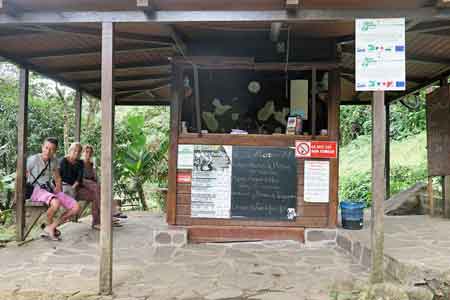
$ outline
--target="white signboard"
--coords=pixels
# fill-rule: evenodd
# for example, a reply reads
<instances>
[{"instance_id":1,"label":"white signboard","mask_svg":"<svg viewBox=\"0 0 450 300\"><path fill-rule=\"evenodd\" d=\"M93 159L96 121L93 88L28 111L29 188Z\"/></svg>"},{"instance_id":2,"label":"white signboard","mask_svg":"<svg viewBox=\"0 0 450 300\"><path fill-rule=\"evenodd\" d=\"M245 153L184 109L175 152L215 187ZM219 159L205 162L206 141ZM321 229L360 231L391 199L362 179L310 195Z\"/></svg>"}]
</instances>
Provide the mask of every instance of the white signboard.
<instances>
[{"instance_id":1,"label":"white signboard","mask_svg":"<svg viewBox=\"0 0 450 300\"><path fill-rule=\"evenodd\" d=\"M232 167L232 146L208 145L196 145L194 149L194 161L192 175L191 200L191 217L198 218L230 218L231 204L231 189Z\"/></svg>"},{"instance_id":2,"label":"white signboard","mask_svg":"<svg viewBox=\"0 0 450 300\"><path fill-rule=\"evenodd\" d=\"M177 168L180 169L188 169L192 170L193 166L194 154L194 145L178 145L178 151Z\"/></svg>"},{"instance_id":3,"label":"white signboard","mask_svg":"<svg viewBox=\"0 0 450 300\"><path fill-rule=\"evenodd\" d=\"M323 203L329 203L329 194L330 172L329 161L306 160L304 170L304 202Z\"/></svg>"},{"instance_id":4,"label":"white signboard","mask_svg":"<svg viewBox=\"0 0 450 300\"><path fill-rule=\"evenodd\" d=\"M392 18L390 19L357 19L355 22L355 30L356 36L355 49L356 91L400 91L405 90L406 86L405 55L405 19L401 18Z\"/></svg>"}]
</instances>

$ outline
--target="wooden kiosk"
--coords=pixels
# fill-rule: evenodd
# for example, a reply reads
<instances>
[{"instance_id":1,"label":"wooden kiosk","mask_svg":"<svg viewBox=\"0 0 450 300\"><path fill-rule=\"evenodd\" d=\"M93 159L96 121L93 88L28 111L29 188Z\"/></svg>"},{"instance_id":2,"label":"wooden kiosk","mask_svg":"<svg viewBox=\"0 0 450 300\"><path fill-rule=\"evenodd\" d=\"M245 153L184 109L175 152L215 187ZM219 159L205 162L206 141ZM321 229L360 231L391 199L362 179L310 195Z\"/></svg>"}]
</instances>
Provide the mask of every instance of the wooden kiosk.
<instances>
[{"instance_id":1,"label":"wooden kiosk","mask_svg":"<svg viewBox=\"0 0 450 300\"><path fill-rule=\"evenodd\" d=\"M170 150L168 206L167 217L169 224L187 226L189 230L189 238L191 242L284 239L304 241L304 228L335 228L337 220L338 186L338 158L312 159L297 159L295 153L296 142L306 141L338 142L339 75L332 57L325 57L323 62L298 64L264 64L224 57L203 57L174 61L175 82L174 86L175 96L172 103L172 145ZM295 135L286 135L286 121L297 104L302 108L302 133ZM308 173L318 167L318 173ZM314 198L311 193L322 194Z\"/></svg>"}]
</instances>

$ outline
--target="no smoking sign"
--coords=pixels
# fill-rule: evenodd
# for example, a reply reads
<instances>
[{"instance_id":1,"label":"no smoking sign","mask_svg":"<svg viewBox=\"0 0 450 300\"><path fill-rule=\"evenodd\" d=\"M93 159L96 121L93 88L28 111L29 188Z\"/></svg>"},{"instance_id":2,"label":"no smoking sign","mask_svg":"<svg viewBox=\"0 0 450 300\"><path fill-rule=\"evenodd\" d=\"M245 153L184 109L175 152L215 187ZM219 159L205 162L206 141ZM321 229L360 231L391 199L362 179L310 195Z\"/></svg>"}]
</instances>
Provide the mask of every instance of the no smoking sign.
<instances>
[{"instance_id":1,"label":"no smoking sign","mask_svg":"<svg viewBox=\"0 0 450 300\"><path fill-rule=\"evenodd\" d=\"M296 141L295 148L295 153L297 158L337 158L337 142L319 141Z\"/></svg>"},{"instance_id":2,"label":"no smoking sign","mask_svg":"<svg viewBox=\"0 0 450 300\"><path fill-rule=\"evenodd\" d=\"M296 144L296 157L311 157L311 142L299 141L297 141Z\"/></svg>"}]
</instances>

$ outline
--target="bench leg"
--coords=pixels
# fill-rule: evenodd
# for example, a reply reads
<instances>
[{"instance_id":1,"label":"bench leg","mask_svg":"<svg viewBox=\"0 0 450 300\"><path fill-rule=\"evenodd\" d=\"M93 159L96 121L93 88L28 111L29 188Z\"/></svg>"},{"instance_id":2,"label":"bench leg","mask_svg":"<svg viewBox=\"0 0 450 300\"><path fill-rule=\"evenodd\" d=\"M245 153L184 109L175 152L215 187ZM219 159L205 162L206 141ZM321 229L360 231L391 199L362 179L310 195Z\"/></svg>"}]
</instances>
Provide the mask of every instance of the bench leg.
<instances>
[{"instance_id":1,"label":"bench leg","mask_svg":"<svg viewBox=\"0 0 450 300\"><path fill-rule=\"evenodd\" d=\"M32 229L36 224L40 218L47 210L46 208L34 208L32 209L28 209L28 211L26 211L26 218L24 234L23 239L24 240L27 238L30 233Z\"/></svg>"}]
</instances>

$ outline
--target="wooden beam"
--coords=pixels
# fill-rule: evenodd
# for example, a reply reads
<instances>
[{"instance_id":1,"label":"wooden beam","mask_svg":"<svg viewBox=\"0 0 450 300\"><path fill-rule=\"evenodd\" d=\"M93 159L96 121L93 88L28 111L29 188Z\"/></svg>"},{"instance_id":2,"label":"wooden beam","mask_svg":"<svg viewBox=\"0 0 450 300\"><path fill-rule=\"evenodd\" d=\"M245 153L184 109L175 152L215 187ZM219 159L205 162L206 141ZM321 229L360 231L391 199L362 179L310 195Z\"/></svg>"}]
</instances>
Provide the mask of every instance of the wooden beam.
<instances>
[{"instance_id":1,"label":"wooden beam","mask_svg":"<svg viewBox=\"0 0 450 300\"><path fill-rule=\"evenodd\" d=\"M443 190L444 208L444 217L446 218L450 218L450 177L449 175L443 177Z\"/></svg>"},{"instance_id":2,"label":"wooden beam","mask_svg":"<svg viewBox=\"0 0 450 300\"><path fill-rule=\"evenodd\" d=\"M136 99L130 98L132 99L123 98L119 98L121 99L116 99L115 104L117 106L167 106L171 105L171 100L169 99L155 99L151 98L145 99Z\"/></svg>"},{"instance_id":3,"label":"wooden beam","mask_svg":"<svg viewBox=\"0 0 450 300\"><path fill-rule=\"evenodd\" d=\"M30 30L34 30L49 33L68 33L87 36L99 38L101 37L101 28L83 27L78 26L50 25L34 24L32 25L27 25L24 27ZM126 40L148 44L161 45L172 45L173 43L170 37L166 37L158 35L152 35L135 33L123 32L116 34L116 39L122 40Z\"/></svg>"},{"instance_id":4,"label":"wooden beam","mask_svg":"<svg viewBox=\"0 0 450 300\"><path fill-rule=\"evenodd\" d=\"M113 157L114 123L114 99L113 82L114 60L114 23L102 23L102 69L101 110L102 133L101 168L101 219L100 244L99 292L104 295L108 295L112 294L112 260L113 256L112 215L112 203L113 195L112 191L113 183L112 165Z\"/></svg>"},{"instance_id":5,"label":"wooden beam","mask_svg":"<svg viewBox=\"0 0 450 300\"><path fill-rule=\"evenodd\" d=\"M38 60L51 59L60 58L64 58L74 56L80 57L96 55L101 55L101 48L93 47L95 48L76 49L72 48L70 49L56 50L41 52L33 53L27 56L27 59ZM152 46L132 45L134 46L119 47L115 50L115 54L127 54L143 52L148 52L169 51L174 50L173 47Z\"/></svg>"},{"instance_id":6,"label":"wooden beam","mask_svg":"<svg viewBox=\"0 0 450 300\"><path fill-rule=\"evenodd\" d=\"M177 174L178 141L179 134L181 105L184 97L184 93L183 70L176 65L174 65L174 76L172 84L172 98L170 112L170 143L169 152L168 177L167 213L166 218L168 224L172 225L176 225L176 215L177 193L177 184L176 180Z\"/></svg>"},{"instance_id":7,"label":"wooden beam","mask_svg":"<svg viewBox=\"0 0 450 300\"><path fill-rule=\"evenodd\" d=\"M169 67L170 65L168 61L152 62L144 61L146 62L135 62L131 63L119 64L115 67L115 70L124 70L139 69L154 68ZM73 73L87 72L96 71L101 71L101 64L94 64L96 65L74 66L59 68L54 68L47 71L54 73L60 73L64 74Z\"/></svg>"},{"instance_id":8,"label":"wooden beam","mask_svg":"<svg viewBox=\"0 0 450 300\"><path fill-rule=\"evenodd\" d=\"M82 92L79 90L77 90L75 95L75 99L74 103L75 107L75 141L80 143L81 139L81 129L82 109Z\"/></svg>"},{"instance_id":9,"label":"wooden beam","mask_svg":"<svg viewBox=\"0 0 450 300\"><path fill-rule=\"evenodd\" d=\"M439 83L439 82L442 78L443 77L448 76L446 77L450 76L450 67L445 70L436 76L421 84L413 88L409 89L405 92L400 95L396 94L389 98L389 102L392 103L399 100L404 97L413 94L422 89L433 85Z\"/></svg>"},{"instance_id":10,"label":"wooden beam","mask_svg":"<svg viewBox=\"0 0 450 300\"><path fill-rule=\"evenodd\" d=\"M431 34L434 32L442 31L450 29L450 25L444 25L440 26L435 26L420 28L415 29L410 32L412 33L426 33Z\"/></svg>"},{"instance_id":11,"label":"wooden beam","mask_svg":"<svg viewBox=\"0 0 450 300\"><path fill-rule=\"evenodd\" d=\"M170 84L170 82L169 80L165 80L167 81L160 82L153 84L138 86L126 87L116 88L115 90L115 94L117 95L130 92L141 91L150 91L164 87Z\"/></svg>"},{"instance_id":12,"label":"wooden beam","mask_svg":"<svg viewBox=\"0 0 450 300\"><path fill-rule=\"evenodd\" d=\"M340 103L341 107L343 105L371 105L371 102L369 101L352 100L350 101L341 101Z\"/></svg>"},{"instance_id":13,"label":"wooden beam","mask_svg":"<svg viewBox=\"0 0 450 300\"><path fill-rule=\"evenodd\" d=\"M386 196L385 194L385 199L389 199L390 197L390 104L388 101L386 104L385 102L386 125L385 134L386 138L385 151L385 190Z\"/></svg>"},{"instance_id":14,"label":"wooden beam","mask_svg":"<svg viewBox=\"0 0 450 300\"><path fill-rule=\"evenodd\" d=\"M40 74L50 79L65 85L74 89L75 90L79 89L79 87L77 83L73 81L66 80L66 79L60 76L55 74L56 73L43 68L39 65L30 62L23 59L23 58L16 56L12 56L8 54L2 53L0 51L0 57L2 57L11 62L20 66L20 67L28 69L32 71Z\"/></svg>"},{"instance_id":15,"label":"wooden beam","mask_svg":"<svg viewBox=\"0 0 450 300\"><path fill-rule=\"evenodd\" d=\"M119 76L115 76L114 81L115 83L120 82L132 82L136 81L165 80L171 80L172 76L171 74L158 74L152 75L154 74L150 75L133 75ZM100 78L88 78L86 79L82 79L76 81L81 85L88 84L100 84Z\"/></svg>"},{"instance_id":16,"label":"wooden beam","mask_svg":"<svg viewBox=\"0 0 450 300\"><path fill-rule=\"evenodd\" d=\"M385 137L386 121L384 91L373 92L372 113L373 132L372 135L372 211L371 234L371 274L370 279L372 284L381 283L384 281L384 214L385 189L385 151L386 135Z\"/></svg>"},{"instance_id":17,"label":"wooden beam","mask_svg":"<svg viewBox=\"0 0 450 300\"><path fill-rule=\"evenodd\" d=\"M430 216L435 216L436 211L435 208L436 208L434 196L433 181L433 177L429 175L428 180L427 191L429 208L429 212Z\"/></svg>"},{"instance_id":18,"label":"wooden beam","mask_svg":"<svg viewBox=\"0 0 450 300\"><path fill-rule=\"evenodd\" d=\"M199 80L199 71L197 66L193 64L194 82L194 90L195 112L196 128L198 133L201 133L202 128L201 113L200 95Z\"/></svg>"},{"instance_id":19,"label":"wooden beam","mask_svg":"<svg viewBox=\"0 0 450 300\"><path fill-rule=\"evenodd\" d=\"M17 162L15 190L16 216L16 240L21 242L24 238L25 224L25 186L26 164L27 143L28 127L28 105L29 83L29 73L27 69L21 68L19 75L19 106L17 118Z\"/></svg>"},{"instance_id":20,"label":"wooden beam","mask_svg":"<svg viewBox=\"0 0 450 300\"><path fill-rule=\"evenodd\" d=\"M302 9L292 12L285 10L248 10L242 11L216 10L192 11L194 10L160 10L156 11L153 16L149 16L141 10L107 11L67 11L63 12L45 11L40 11L24 12L19 19L14 18L5 14L0 14L0 24L47 24L117 22L124 23L138 23L142 22L165 23L213 22L282 22L311 21L329 20L332 21L344 20L351 21L357 18L399 18L407 16L412 19L425 19L429 20L450 19L450 11L446 9L437 9L433 7L427 7L425 8L416 8L400 9L396 8L380 9L365 8L361 9Z\"/></svg>"},{"instance_id":21,"label":"wooden beam","mask_svg":"<svg viewBox=\"0 0 450 300\"><path fill-rule=\"evenodd\" d=\"M316 136L317 132L316 125L317 113L316 109L317 91L317 71L314 67L311 72L312 73L312 77L311 82L312 82L311 95L311 134L313 138Z\"/></svg>"}]
</instances>

